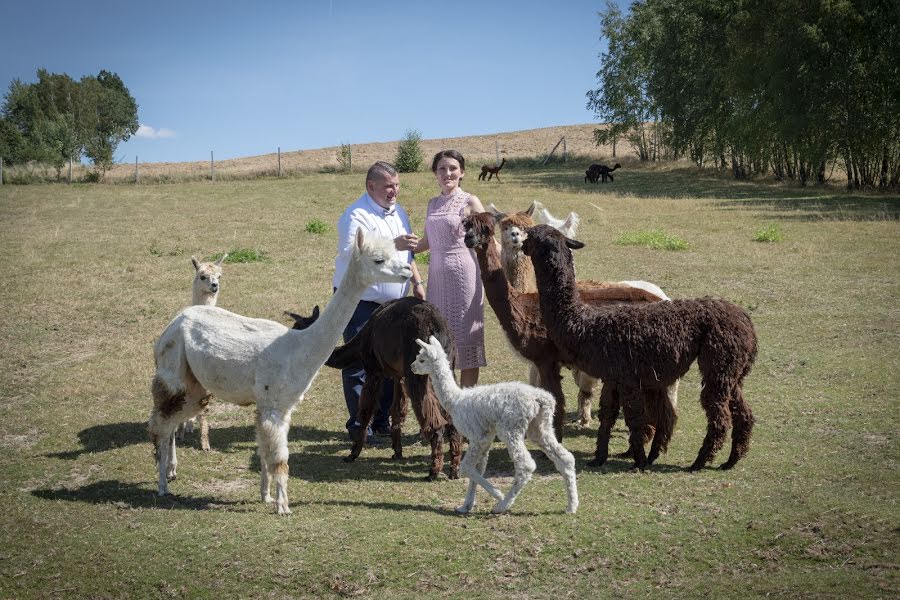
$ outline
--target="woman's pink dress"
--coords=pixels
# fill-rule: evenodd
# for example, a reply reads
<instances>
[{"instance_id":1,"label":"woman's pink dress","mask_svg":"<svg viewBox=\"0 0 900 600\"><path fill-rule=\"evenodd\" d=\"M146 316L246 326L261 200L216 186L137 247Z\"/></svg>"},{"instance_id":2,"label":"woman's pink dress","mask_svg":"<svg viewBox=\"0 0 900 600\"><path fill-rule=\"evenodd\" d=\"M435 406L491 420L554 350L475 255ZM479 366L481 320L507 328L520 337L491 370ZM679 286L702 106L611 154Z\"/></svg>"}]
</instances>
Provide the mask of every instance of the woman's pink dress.
<instances>
[{"instance_id":1,"label":"woman's pink dress","mask_svg":"<svg viewBox=\"0 0 900 600\"><path fill-rule=\"evenodd\" d=\"M430 248L430 255L426 299L435 305L448 322L454 339L457 354L455 366L458 370L486 366L484 343L484 296L479 267L473 250L466 247L463 240L464 232L462 221L470 195L458 189L452 196L441 195L430 199L426 213L425 230Z\"/></svg>"}]
</instances>

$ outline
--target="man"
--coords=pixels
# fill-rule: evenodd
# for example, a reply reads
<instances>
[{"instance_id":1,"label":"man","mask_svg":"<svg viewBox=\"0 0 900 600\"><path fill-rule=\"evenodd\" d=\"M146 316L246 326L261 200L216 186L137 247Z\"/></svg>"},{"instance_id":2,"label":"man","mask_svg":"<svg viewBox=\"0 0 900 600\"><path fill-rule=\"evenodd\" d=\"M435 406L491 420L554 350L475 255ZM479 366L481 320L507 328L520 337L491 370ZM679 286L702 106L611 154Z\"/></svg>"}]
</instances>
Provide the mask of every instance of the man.
<instances>
[{"instance_id":1,"label":"man","mask_svg":"<svg viewBox=\"0 0 900 600\"><path fill-rule=\"evenodd\" d=\"M399 191L399 177L397 171L388 162L378 161L371 166L366 175L366 192L345 210L338 222L338 246L333 283L335 289L339 286L348 266L352 245L358 229L362 228L366 235L377 234L393 240L398 252L406 253L413 275L411 282L399 283L379 283L367 288L343 334L345 344L364 326L375 309L384 302L406 296L411 284L415 298L425 299L425 289L413 258L412 250L418 242L418 235L412 234L407 212L397 204ZM361 363L342 370L343 389L349 416L346 426L351 440L355 440L360 424L356 419L365 373ZM393 398L393 382L387 379L371 425L367 432L367 443L376 444L374 433L389 434L389 413Z\"/></svg>"}]
</instances>

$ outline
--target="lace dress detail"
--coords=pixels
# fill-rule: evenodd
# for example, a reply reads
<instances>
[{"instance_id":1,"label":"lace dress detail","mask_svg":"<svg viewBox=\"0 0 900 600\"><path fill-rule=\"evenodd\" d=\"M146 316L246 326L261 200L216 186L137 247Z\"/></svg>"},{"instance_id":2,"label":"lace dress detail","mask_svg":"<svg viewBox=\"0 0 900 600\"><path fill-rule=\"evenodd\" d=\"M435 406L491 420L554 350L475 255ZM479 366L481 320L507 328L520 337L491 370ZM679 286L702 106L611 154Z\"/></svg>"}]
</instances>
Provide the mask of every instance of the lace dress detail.
<instances>
[{"instance_id":1,"label":"lace dress detail","mask_svg":"<svg viewBox=\"0 0 900 600\"><path fill-rule=\"evenodd\" d=\"M448 322L456 347L456 369L465 369L486 366L484 342L484 295L479 267L473 251L465 246L462 220L470 195L458 189L452 196L440 195L429 200L426 216L425 229L431 252L429 266L426 299L435 305Z\"/></svg>"}]
</instances>

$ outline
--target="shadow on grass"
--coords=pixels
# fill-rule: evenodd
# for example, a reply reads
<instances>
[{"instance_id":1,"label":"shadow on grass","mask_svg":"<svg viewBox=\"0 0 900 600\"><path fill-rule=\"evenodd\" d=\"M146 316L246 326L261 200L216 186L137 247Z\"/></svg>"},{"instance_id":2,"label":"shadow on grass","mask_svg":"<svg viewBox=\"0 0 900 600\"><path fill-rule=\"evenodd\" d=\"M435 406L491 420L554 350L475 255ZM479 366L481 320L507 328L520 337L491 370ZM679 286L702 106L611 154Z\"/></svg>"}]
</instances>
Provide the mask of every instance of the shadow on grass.
<instances>
[{"instance_id":1,"label":"shadow on grass","mask_svg":"<svg viewBox=\"0 0 900 600\"><path fill-rule=\"evenodd\" d=\"M32 491L32 495L46 500L76 502L95 504L114 504L122 508L150 508L192 510L206 510L226 508L233 511L232 507L246 505L244 501L229 501L207 496L158 496L155 490L150 490L145 486L113 480L106 480L93 483L77 488L40 489ZM248 507L246 511L255 511L258 509Z\"/></svg>"},{"instance_id":2,"label":"shadow on grass","mask_svg":"<svg viewBox=\"0 0 900 600\"><path fill-rule=\"evenodd\" d=\"M824 188L806 187L762 181L736 181L726 176L687 167L665 170L649 168L633 169L627 167L618 171L615 182L592 184L583 182L583 171L554 169L523 172L516 175L517 183L532 187L583 195L586 201L583 207L548 207L552 213L559 217L567 210L586 210L589 202L599 205L606 202L614 202L621 196L675 198L702 198L720 200L715 205L724 209L752 210L764 212L766 218L808 221L822 220L839 221L900 220L900 195L893 193L839 191L832 187ZM523 210L528 207L504 207L505 210Z\"/></svg>"}]
</instances>

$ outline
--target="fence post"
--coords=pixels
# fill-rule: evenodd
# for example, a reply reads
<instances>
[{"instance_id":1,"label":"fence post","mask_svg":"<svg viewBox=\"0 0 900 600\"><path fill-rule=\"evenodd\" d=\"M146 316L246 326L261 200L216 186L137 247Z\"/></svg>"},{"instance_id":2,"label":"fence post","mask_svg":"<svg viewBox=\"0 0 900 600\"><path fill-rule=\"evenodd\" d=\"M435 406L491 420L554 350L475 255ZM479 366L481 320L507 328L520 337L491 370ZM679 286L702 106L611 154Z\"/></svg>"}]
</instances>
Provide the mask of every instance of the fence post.
<instances>
[{"instance_id":1,"label":"fence post","mask_svg":"<svg viewBox=\"0 0 900 600\"><path fill-rule=\"evenodd\" d=\"M139 185L139 177L138 158L136 154L135 163L135 183Z\"/></svg>"},{"instance_id":2,"label":"fence post","mask_svg":"<svg viewBox=\"0 0 900 600\"><path fill-rule=\"evenodd\" d=\"M557 143L550 152L547 156L542 163L543 166L547 163L561 143L563 143L565 136L563 136Z\"/></svg>"},{"instance_id":3,"label":"fence post","mask_svg":"<svg viewBox=\"0 0 900 600\"><path fill-rule=\"evenodd\" d=\"M563 137L563 163L567 162L567 144L566 139L567 138Z\"/></svg>"},{"instance_id":4,"label":"fence post","mask_svg":"<svg viewBox=\"0 0 900 600\"><path fill-rule=\"evenodd\" d=\"M69 161L68 178L68 184L71 184L72 182L73 160L71 156Z\"/></svg>"},{"instance_id":5,"label":"fence post","mask_svg":"<svg viewBox=\"0 0 900 600\"><path fill-rule=\"evenodd\" d=\"M279 146L277 151L278 155L278 165L277 176L280 177L282 176L281 154L280 146Z\"/></svg>"},{"instance_id":6,"label":"fence post","mask_svg":"<svg viewBox=\"0 0 900 600\"><path fill-rule=\"evenodd\" d=\"M495 165L500 165L499 144L499 143L496 139L495 142L495 148L496 160Z\"/></svg>"},{"instance_id":7,"label":"fence post","mask_svg":"<svg viewBox=\"0 0 900 600\"><path fill-rule=\"evenodd\" d=\"M215 179L214 158L214 155L212 150L211 149L210 156L211 156L210 161L210 167L211 179L214 183Z\"/></svg>"},{"instance_id":8,"label":"fence post","mask_svg":"<svg viewBox=\"0 0 900 600\"><path fill-rule=\"evenodd\" d=\"M352 147L349 143L348 146L348 171L352 171Z\"/></svg>"},{"instance_id":9,"label":"fence post","mask_svg":"<svg viewBox=\"0 0 900 600\"><path fill-rule=\"evenodd\" d=\"M3 159L1 155L0 157L0 185L4 184L3 183Z\"/></svg>"}]
</instances>

